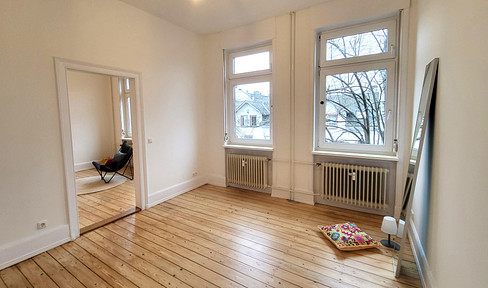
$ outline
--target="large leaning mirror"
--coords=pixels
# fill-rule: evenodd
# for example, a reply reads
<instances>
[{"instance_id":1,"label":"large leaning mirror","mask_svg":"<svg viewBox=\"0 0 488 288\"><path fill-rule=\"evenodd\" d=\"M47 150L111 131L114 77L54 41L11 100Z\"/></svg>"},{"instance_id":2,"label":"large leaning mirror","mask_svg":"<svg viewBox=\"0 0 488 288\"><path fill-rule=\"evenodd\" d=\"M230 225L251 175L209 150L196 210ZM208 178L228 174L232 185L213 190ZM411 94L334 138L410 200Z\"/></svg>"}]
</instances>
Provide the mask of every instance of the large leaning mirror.
<instances>
[{"instance_id":1,"label":"large leaning mirror","mask_svg":"<svg viewBox=\"0 0 488 288\"><path fill-rule=\"evenodd\" d=\"M415 122L413 122L414 127L412 140L411 151L409 159L408 171L404 194L403 198L402 209L399 219L405 221L400 251L398 255L398 261L396 261L396 267L395 272L397 277L399 276L402 270L402 263L405 257L405 247L408 231L413 197L414 195L419 163L425 138L425 130L429 117L436 78L439 59L435 58L426 66L422 90L418 108Z\"/></svg>"}]
</instances>

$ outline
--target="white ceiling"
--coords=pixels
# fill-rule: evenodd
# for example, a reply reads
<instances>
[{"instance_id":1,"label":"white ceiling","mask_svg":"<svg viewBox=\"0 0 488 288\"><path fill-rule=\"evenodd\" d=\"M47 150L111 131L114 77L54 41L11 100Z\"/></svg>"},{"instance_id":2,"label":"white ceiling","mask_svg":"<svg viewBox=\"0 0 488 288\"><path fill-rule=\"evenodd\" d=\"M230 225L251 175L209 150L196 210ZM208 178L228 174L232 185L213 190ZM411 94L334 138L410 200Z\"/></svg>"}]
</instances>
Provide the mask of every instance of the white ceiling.
<instances>
[{"instance_id":1,"label":"white ceiling","mask_svg":"<svg viewBox=\"0 0 488 288\"><path fill-rule=\"evenodd\" d=\"M182 27L195 32L205 34L217 32L262 20L272 17L286 14L290 12L302 9L331 0L119 0Z\"/></svg>"}]
</instances>

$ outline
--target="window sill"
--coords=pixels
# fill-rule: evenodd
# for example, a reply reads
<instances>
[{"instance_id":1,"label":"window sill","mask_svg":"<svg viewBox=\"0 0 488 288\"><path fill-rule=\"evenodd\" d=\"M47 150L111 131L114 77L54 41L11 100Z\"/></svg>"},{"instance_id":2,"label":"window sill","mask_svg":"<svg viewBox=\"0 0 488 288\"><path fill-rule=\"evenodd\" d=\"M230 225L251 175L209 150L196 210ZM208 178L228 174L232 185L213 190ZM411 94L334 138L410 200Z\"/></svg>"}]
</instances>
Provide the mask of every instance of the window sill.
<instances>
[{"instance_id":1,"label":"window sill","mask_svg":"<svg viewBox=\"0 0 488 288\"><path fill-rule=\"evenodd\" d=\"M365 159L382 160L394 162L398 162L399 158L397 156L389 155L368 154L364 153L357 153L343 152L323 151L319 151L313 150L311 154L316 155L330 156L337 157L356 158Z\"/></svg>"},{"instance_id":2,"label":"window sill","mask_svg":"<svg viewBox=\"0 0 488 288\"><path fill-rule=\"evenodd\" d=\"M266 151L273 151L273 147L257 146L239 145L225 144L222 146L226 149L236 149L247 150Z\"/></svg>"}]
</instances>

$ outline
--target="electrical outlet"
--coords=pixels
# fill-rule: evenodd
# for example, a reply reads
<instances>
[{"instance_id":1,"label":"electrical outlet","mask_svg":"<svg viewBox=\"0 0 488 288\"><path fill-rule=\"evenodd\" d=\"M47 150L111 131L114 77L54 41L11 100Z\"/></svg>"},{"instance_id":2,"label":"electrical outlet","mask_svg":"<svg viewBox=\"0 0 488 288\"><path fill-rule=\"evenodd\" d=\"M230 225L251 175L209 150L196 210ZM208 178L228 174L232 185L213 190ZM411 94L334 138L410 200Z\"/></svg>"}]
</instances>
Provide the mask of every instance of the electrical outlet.
<instances>
[{"instance_id":1,"label":"electrical outlet","mask_svg":"<svg viewBox=\"0 0 488 288\"><path fill-rule=\"evenodd\" d=\"M48 224L47 220L43 220L37 223L37 229L40 230L45 228L49 225Z\"/></svg>"},{"instance_id":2,"label":"electrical outlet","mask_svg":"<svg viewBox=\"0 0 488 288\"><path fill-rule=\"evenodd\" d=\"M192 177L196 177L198 174L197 170L196 172L195 170L192 174Z\"/></svg>"}]
</instances>

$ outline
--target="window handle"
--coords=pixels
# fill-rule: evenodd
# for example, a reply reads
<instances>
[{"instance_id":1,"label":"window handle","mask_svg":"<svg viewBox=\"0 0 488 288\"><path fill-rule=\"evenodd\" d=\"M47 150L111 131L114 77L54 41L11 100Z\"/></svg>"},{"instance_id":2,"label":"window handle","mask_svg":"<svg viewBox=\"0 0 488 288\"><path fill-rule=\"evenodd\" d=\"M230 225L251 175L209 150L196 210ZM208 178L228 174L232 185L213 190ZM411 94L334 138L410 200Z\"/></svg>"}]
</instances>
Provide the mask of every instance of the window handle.
<instances>
[{"instance_id":1,"label":"window handle","mask_svg":"<svg viewBox=\"0 0 488 288\"><path fill-rule=\"evenodd\" d=\"M395 49L396 51L395 47L395 46L396 45L392 44L390 46L390 53L393 57L396 53Z\"/></svg>"}]
</instances>

